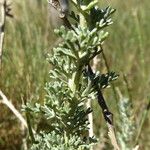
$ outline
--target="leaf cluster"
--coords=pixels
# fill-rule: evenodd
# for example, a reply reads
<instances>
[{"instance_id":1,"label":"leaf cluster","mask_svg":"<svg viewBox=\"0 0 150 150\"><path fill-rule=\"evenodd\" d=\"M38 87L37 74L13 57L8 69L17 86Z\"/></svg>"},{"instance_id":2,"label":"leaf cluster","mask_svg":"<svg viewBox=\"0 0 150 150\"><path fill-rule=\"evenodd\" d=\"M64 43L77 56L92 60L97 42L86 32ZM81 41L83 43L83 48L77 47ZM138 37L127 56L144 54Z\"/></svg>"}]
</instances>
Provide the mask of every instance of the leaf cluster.
<instances>
[{"instance_id":1,"label":"leaf cluster","mask_svg":"<svg viewBox=\"0 0 150 150\"><path fill-rule=\"evenodd\" d=\"M41 132L40 134L36 136L36 140L38 141L38 144L34 144L31 148L31 150L42 150L40 149L49 150L88 150L94 141L92 140L94 139L89 139L89 145L86 144L86 139L82 139L78 136L74 135L70 136L64 135L66 134L62 135L64 134L61 135L57 134L53 131L53 132L46 134L45 132Z\"/></svg>"}]
</instances>

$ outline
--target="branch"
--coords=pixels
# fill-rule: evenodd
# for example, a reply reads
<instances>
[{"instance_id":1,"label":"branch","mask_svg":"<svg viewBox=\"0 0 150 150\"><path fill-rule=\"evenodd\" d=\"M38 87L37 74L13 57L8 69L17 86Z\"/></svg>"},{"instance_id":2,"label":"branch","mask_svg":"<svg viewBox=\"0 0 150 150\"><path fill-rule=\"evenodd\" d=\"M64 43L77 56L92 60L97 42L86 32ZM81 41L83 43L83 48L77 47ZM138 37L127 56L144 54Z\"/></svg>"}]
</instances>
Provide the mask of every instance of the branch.
<instances>
[{"instance_id":1,"label":"branch","mask_svg":"<svg viewBox=\"0 0 150 150\"><path fill-rule=\"evenodd\" d=\"M67 27L69 29L74 30L71 25L68 19L66 14L62 11L62 7L59 1L57 0L47 0L49 4L50 5L52 5L50 6L57 10L60 18L61 19L63 20L65 27Z\"/></svg>"},{"instance_id":2,"label":"branch","mask_svg":"<svg viewBox=\"0 0 150 150\"><path fill-rule=\"evenodd\" d=\"M91 82L93 82L93 84L95 87L95 91L96 89L97 95L98 103L102 110L103 116L107 124L108 128L109 132L108 130L108 135L111 141L112 145L113 145L115 150L120 150L119 146L118 146L115 134L113 122L113 115L109 110L104 98L100 88L97 83L96 83L92 81L94 80L92 78L94 74L92 69L90 65L88 65L87 70L87 71L89 74L89 75Z\"/></svg>"}]
</instances>

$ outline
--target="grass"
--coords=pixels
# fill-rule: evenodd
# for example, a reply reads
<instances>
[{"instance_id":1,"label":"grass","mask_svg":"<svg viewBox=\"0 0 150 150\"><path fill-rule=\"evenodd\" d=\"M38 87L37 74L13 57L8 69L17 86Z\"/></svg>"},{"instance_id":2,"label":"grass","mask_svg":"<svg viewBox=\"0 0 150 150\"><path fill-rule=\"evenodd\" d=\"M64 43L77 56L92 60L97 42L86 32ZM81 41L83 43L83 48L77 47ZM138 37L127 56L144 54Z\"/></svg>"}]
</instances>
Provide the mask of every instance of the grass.
<instances>
[{"instance_id":1,"label":"grass","mask_svg":"<svg viewBox=\"0 0 150 150\"><path fill-rule=\"evenodd\" d=\"M27 1L15 1L12 6L14 17L13 19L7 18L6 22L5 35L5 41L3 57L3 63L1 75L0 80L0 87L1 89L19 110L21 109L21 104L23 100L31 101L33 100L42 100L44 95L44 87L45 83L48 78L49 66L46 60L46 54L52 42L51 39L52 34L49 28L46 12L47 12L47 6L44 4L41 6L37 4L31 8L31 7ZM13 116L8 109L1 105L1 118L0 120L1 124L0 128L2 135L0 142L0 149L8 148L10 144L15 150L15 146L18 143L13 143L13 136L10 137L12 142L8 142L9 140L9 132L7 136L5 131L3 134L5 126L13 130L14 126L18 126L16 120ZM6 126L7 118L10 118L8 125ZM14 134L19 135L18 129Z\"/></svg>"},{"instance_id":2,"label":"grass","mask_svg":"<svg viewBox=\"0 0 150 150\"><path fill-rule=\"evenodd\" d=\"M48 73L50 68L45 58L48 51L55 39L51 29L49 25L47 13L47 7L45 1L40 5L34 1L30 2L36 4L31 6L28 1L23 1L15 0L13 3L13 11L14 17L13 19L7 18L6 23L6 27L3 60L3 69L0 75L0 88L15 105L20 111L22 100L34 101L37 100L42 101L44 97L44 86L46 81L48 81ZM140 125L140 121L148 101L150 86L150 76L149 78L150 71L149 67L150 61L149 57L150 53L149 49L150 45L149 39L150 35L149 21L150 19L149 13L150 9L149 0L144 0L144 2L137 0L129 1L119 1L104 1L99 5L111 5L117 9L114 18L114 23L109 30L110 36L105 44L104 48L108 63L111 69L117 71L120 75L119 79L114 85L119 88L125 97L128 97L130 91L130 99L133 104L133 111L135 120L137 125L137 130ZM0 134L2 135L0 138L0 149L20 149L20 139L20 130L18 129L19 125L16 119L6 107L1 105L0 112L1 116L0 123ZM150 138L150 127L149 129L150 119L147 118L143 126L139 139L140 149L148 150L150 146L149 142ZM102 116L98 114L102 113L99 110L94 113L95 119L95 131L98 136L103 134L106 130L101 127L104 125ZM111 89L111 88L105 91L105 96L110 107L116 118L118 117L116 107L116 102ZM102 59L100 64L102 72L107 70ZM128 82L128 87L123 77L124 73ZM97 107L95 103L92 106ZM9 128L10 132L6 133ZM103 143L107 144L107 140ZM104 141L105 137L101 140ZM97 119L98 115L100 119Z\"/></svg>"}]
</instances>

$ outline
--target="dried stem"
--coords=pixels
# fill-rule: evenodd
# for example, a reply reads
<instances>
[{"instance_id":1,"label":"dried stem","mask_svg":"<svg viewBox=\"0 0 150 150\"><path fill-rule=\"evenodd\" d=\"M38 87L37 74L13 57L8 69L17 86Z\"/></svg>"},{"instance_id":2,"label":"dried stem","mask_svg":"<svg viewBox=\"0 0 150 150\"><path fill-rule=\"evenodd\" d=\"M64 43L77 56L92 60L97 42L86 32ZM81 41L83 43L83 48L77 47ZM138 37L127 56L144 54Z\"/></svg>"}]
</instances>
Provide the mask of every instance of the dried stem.
<instances>
[{"instance_id":1,"label":"dried stem","mask_svg":"<svg viewBox=\"0 0 150 150\"><path fill-rule=\"evenodd\" d=\"M0 91L0 96L2 97L2 101L1 102L7 106L15 115L26 128L28 127L26 121L21 114L14 106L7 98L1 90Z\"/></svg>"},{"instance_id":2,"label":"dried stem","mask_svg":"<svg viewBox=\"0 0 150 150\"><path fill-rule=\"evenodd\" d=\"M91 81L95 87L96 92L97 90L97 95L98 103L102 110L103 116L107 124L109 132L108 130L108 134L112 144L113 145L115 150L120 150L119 146L118 146L115 134L113 122L113 115L109 110L105 100L101 91L97 83L96 83L92 81L94 80L91 78L94 74L92 69L90 65L88 65L87 70L87 71L90 75L89 76Z\"/></svg>"},{"instance_id":3,"label":"dried stem","mask_svg":"<svg viewBox=\"0 0 150 150\"><path fill-rule=\"evenodd\" d=\"M3 50L4 36L5 21L6 17L6 0L0 0L0 70L2 66L2 54Z\"/></svg>"},{"instance_id":4,"label":"dried stem","mask_svg":"<svg viewBox=\"0 0 150 150\"><path fill-rule=\"evenodd\" d=\"M89 137L95 136L94 135L93 122L93 114L92 111L89 115L88 113L89 128ZM99 61L99 59L97 55L96 57L94 57L92 65L92 68L94 71L95 72L97 68ZM87 108L91 107L91 99L88 99L87 103L86 104Z\"/></svg>"}]
</instances>

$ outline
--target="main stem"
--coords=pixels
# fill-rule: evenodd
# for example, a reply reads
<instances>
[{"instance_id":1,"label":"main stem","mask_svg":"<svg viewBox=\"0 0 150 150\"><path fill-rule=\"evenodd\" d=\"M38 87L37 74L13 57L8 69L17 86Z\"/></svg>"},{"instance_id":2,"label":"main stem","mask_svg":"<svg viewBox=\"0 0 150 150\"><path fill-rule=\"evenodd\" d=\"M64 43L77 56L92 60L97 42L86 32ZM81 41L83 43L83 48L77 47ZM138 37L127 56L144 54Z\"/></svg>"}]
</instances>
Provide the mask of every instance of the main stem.
<instances>
[{"instance_id":1,"label":"main stem","mask_svg":"<svg viewBox=\"0 0 150 150\"><path fill-rule=\"evenodd\" d=\"M92 111L89 115L88 113L89 128L89 137L93 137L94 136L93 123L93 116ZM80 26L82 27L86 27L87 25L87 23L84 16L81 14L80 15ZM86 106L87 108L91 107L91 99L88 99L87 104L86 102ZM84 9L85 7L85 5L82 5L81 8ZM92 147L91 147L91 150L94 148Z\"/></svg>"}]
</instances>

